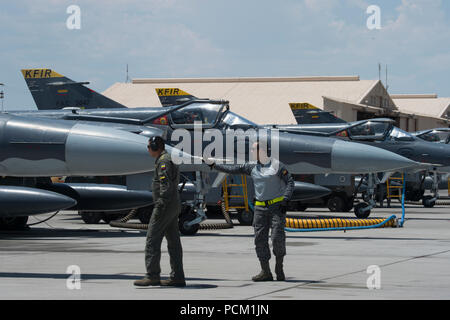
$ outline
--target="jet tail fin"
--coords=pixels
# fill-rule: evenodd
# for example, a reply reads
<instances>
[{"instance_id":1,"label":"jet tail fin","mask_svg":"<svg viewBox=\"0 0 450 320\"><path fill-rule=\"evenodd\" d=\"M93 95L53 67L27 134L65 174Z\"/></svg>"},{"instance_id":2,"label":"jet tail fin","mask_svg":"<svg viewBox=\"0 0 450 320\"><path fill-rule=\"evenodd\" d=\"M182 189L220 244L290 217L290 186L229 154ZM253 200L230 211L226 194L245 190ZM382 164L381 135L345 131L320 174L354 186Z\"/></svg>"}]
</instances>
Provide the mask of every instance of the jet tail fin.
<instances>
[{"instance_id":1,"label":"jet tail fin","mask_svg":"<svg viewBox=\"0 0 450 320\"><path fill-rule=\"evenodd\" d=\"M329 111L325 111L308 103L289 103L292 112L298 124L307 124L330 123L346 123L346 121L341 119L337 117Z\"/></svg>"},{"instance_id":2,"label":"jet tail fin","mask_svg":"<svg viewBox=\"0 0 450 320\"><path fill-rule=\"evenodd\" d=\"M190 100L194 100L198 99L198 98L178 88L155 88L156 92L158 96L162 106L165 107L182 104L183 103Z\"/></svg>"},{"instance_id":3,"label":"jet tail fin","mask_svg":"<svg viewBox=\"0 0 450 320\"><path fill-rule=\"evenodd\" d=\"M39 110L45 110L69 108L94 109L95 108L125 108L127 107L85 86L90 82L76 82L50 69L38 68L40 69L25 69L21 70L26 83Z\"/></svg>"}]
</instances>

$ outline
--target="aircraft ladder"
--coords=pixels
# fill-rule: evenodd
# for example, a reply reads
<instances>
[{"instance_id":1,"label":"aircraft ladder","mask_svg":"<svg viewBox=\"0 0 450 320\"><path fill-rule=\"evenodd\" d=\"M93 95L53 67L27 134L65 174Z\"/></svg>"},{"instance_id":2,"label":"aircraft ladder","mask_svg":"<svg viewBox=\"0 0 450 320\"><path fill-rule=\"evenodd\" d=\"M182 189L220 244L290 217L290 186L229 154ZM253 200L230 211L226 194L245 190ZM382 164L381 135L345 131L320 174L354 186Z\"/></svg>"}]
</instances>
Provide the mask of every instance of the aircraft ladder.
<instances>
[{"instance_id":1,"label":"aircraft ladder","mask_svg":"<svg viewBox=\"0 0 450 320\"><path fill-rule=\"evenodd\" d=\"M241 184L230 184L227 182L227 178L226 176L222 184L223 189L223 193L225 205L225 210L229 212L229 209L245 209L245 211L249 211L248 206L247 180L246 176L245 175L241 175ZM242 187L243 193L242 195L233 195L229 194L228 189L228 187ZM240 205L232 206L230 203L231 198L243 198L244 204L245 205Z\"/></svg>"},{"instance_id":2,"label":"aircraft ladder","mask_svg":"<svg viewBox=\"0 0 450 320\"><path fill-rule=\"evenodd\" d=\"M397 198L401 199L402 195L404 180L404 174L402 173L400 177L389 177L386 181L387 201L387 206L390 207L390 203L392 198ZM392 181L396 181L400 182L400 185L392 185L391 183ZM392 192L395 191L398 190L398 192Z\"/></svg>"}]
</instances>

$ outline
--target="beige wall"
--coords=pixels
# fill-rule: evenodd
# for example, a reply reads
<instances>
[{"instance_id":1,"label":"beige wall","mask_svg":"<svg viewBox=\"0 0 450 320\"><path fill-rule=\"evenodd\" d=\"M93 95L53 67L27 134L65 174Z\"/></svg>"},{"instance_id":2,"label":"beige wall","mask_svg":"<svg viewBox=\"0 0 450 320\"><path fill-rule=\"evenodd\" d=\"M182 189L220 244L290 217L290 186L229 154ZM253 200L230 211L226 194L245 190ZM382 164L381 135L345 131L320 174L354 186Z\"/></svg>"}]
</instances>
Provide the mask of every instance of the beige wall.
<instances>
[{"instance_id":1,"label":"beige wall","mask_svg":"<svg viewBox=\"0 0 450 320\"><path fill-rule=\"evenodd\" d=\"M406 117L400 117L400 122L399 124L401 129L406 130L407 130L408 122L407 124L408 120Z\"/></svg>"},{"instance_id":2,"label":"beige wall","mask_svg":"<svg viewBox=\"0 0 450 320\"><path fill-rule=\"evenodd\" d=\"M357 120L356 119L356 110L353 109L352 105L348 103L340 102L329 99L324 98L324 110L327 111L333 111L336 116L344 120L349 122Z\"/></svg>"},{"instance_id":3,"label":"beige wall","mask_svg":"<svg viewBox=\"0 0 450 320\"><path fill-rule=\"evenodd\" d=\"M408 118L408 120L409 124L407 130L408 128L408 131L412 132L417 131L417 126L418 120L413 118Z\"/></svg>"},{"instance_id":4,"label":"beige wall","mask_svg":"<svg viewBox=\"0 0 450 320\"><path fill-rule=\"evenodd\" d=\"M437 119L425 117L422 117L418 116L418 128L415 130L417 131L435 128L442 127L448 127L448 125L445 121L441 121Z\"/></svg>"}]
</instances>

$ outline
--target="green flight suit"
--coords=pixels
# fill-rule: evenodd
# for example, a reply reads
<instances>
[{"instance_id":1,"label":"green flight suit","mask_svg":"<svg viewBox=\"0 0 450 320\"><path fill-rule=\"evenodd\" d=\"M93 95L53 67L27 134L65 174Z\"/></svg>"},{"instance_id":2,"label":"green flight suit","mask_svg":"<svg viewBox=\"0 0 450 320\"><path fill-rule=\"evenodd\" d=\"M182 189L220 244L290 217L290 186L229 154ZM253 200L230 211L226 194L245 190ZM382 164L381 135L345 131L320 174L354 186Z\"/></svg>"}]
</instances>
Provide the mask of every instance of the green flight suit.
<instances>
[{"instance_id":1,"label":"green flight suit","mask_svg":"<svg viewBox=\"0 0 450 320\"><path fill-rule=\"evenodd\" d=\"M170 278L176 280L185 280L182 259L182 249L178 224L178 219L181 209L180 199L178 190L179 178L179 172L178 168L171 160L170 154L165 149L155 161L155 171L153 180L152 189L154 200L154 207L148 228L145 252L145 259L147 271L147 276L151 279L160 279L161 267L160 269L161 247L163 237L166 237L171 268Z\"/></svg>"}]
</instances>

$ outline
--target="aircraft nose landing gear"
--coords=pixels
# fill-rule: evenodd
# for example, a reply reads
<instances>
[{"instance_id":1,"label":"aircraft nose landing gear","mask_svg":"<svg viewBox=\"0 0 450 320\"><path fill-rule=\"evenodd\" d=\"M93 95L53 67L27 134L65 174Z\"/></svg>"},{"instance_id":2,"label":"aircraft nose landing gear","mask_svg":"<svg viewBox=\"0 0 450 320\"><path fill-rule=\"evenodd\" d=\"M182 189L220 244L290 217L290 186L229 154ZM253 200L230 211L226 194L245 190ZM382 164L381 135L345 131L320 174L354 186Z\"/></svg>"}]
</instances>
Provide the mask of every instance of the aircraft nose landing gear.
<instances>
[{"instance_id":1,"label":"aircraft nose landing gear","mask_svg":"<svg viewBox=\"0 0 450 320\"><path fill-rule=\"evenodd\" d=\"M361 202L355 205L354 210L355 216L359 218L368 218L371 212L371 209L375 207L376 203L374 199L375 195L375 183L374 179L378 180L378 178L374 175L376 174L368 174L367 181L367 189L363 194L363 200L366 202Z\"/></svg>"},{"instance_id":2,"label":"aircraft nose landing gear","mask_svg":"<svg viewBox=\"0 0 450 320\"><path fill-rule=\"evenodd\" d=\"M433 196L429 195L423 197L422 199L422 203L425 208L433 208L436 203L436 202L439 198L439 187L438 176L436 168L434 168L432 172L433 180L431 191L433 194Z\"/></svg>"},{"instance_id":3,"label":"aircraft nose landing gear","mask_svg":"<svg viewBox=\"0 0 450 320\"><path fill-rule=\"evenodd\" d=\"M201 222L202 221L197 222L198 218L194 212L193 206L187 205L182 210L181 214L179 218L179 226L180 232L184 235L192 235L196 234L199 229L199 222Z\"/></svg>"}]
</instances>

